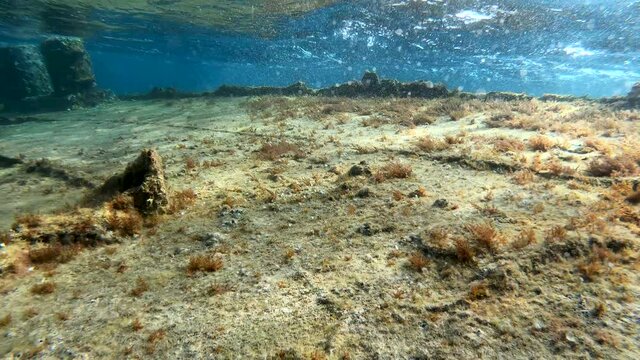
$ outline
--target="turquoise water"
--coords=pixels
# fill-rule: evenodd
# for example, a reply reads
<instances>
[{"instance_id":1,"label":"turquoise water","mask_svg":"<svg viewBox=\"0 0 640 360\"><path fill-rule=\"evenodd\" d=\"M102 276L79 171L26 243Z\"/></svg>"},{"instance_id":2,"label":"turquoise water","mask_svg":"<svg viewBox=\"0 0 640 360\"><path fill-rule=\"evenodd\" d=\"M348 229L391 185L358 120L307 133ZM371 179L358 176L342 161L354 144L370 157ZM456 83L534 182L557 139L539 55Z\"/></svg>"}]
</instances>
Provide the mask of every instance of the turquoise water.
<instances>
[{"instance_id":1,"label":"turquoise water","mask_svg":"<svg viewBox=\"0 0 640 360\"><path fill-rule=\"evenodd\" d=\"M76 36L83 39L91 56L98 84L119 94L148 91L154 86L171 86L187 91L211 90L225 83L244 85L285 85L301 80L315 88L359 78L365 69L375 70L383 77L406 81L423 80L446 83L449 88L473 92L500 91L526 92L534 95L557 93L600 97L626 94L640 75L639 54L640 6L637 1L606 0L596 1L443 1L226 1L220 2L194 1L34 1L22 2L3 0L0 4L0 44L36 43L51 34Z\"/></svg>"}]
</instances>

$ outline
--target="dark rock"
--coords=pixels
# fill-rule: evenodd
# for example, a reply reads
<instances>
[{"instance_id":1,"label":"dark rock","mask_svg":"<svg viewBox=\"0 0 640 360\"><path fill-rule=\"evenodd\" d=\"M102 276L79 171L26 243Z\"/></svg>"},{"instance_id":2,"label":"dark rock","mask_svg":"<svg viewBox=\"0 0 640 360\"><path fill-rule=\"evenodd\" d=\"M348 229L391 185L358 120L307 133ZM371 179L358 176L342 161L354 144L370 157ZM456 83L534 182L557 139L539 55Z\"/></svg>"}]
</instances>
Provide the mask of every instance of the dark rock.
<instances>
[{"instance_id":1,"label":"dark rock","mask_svg":"<svg viewBox=\"0 0 640 360\"><path fill-rule=\"evenodd\" d=\"M24 161L18 158L13 158L0 155L0 168L7 168L20 164L22 164Z\"/></svg>"},{"instance_id":2,"label":"dark rock","mask_svg":"<svg viewBox=\"0 0 640 360\"><path fill-rule=\"evenodd\" d=\"M263 87L247 87L239 86L223 85L212 94L216 96L231 97L254 96L265 96L269 95L290 96L313 95L314 91L306 86L303 82L297 82L286 87L271 87L267 86Z\"/></svg>"},{"instance_id":3,"label":"dark rock","mask_svg":"<svg viewBox=\"0 0 640 360\"><path fill-rule=\"evenodd\" d=\"M168 87L154 87L147 96L148 99L174 99L179 97L179 93L176 88Z\"/></svg>"},{"instance_id":4,"label":"dark rock","mask_svg":"<svg viewBox=\"0 0 640 360\"><path fill-rule=\"evenodd\" d=\"M628 103L632 106L640 106L640 82L634 84L631 90L627 96Z\"/></svg>"},{"instance_id":5,"label":"dark rock","mask_svg":"<svg viewBox=\"0 0 640 360\"><path fill-rule=\"evenodd\" d=\"M631 247L630 243L627 241L615 239L611 239L607 241L606 246L607 248L615 253L618 253L625 249Z\"/></svg>"},{"instance_id":6,"label":"dark rock","mask_svg":"<svg viewBox=\"0 0 640 360\"><path fill-rule=\"evenodd\" d=\"M343 97L354 98L362 96L367 93L372 94L373 92L371 88L367 89L363 84L358 81L351 81L346 83L335 85L331 87L318 90L317 93L322 96L335 97Z\"/></svg>"},{"instance_id":7,"label":"dark rock","mask_svg":"<svg viewBox=\"0 0 640 360\"><path fill-rule=\"evenodd\" d=\"M291 96L306 95L334 97L347 97L351 98L366 97L405 97L432 98L445 97L451 94L444 85L423 81L404 83L394 80L384 79L380 79L376 73L367 71L363 76L362 81L351 81L326 88L315 90L309 88L303 83L296 83L286 87L248 87L223 85L212 94L215 96L254 96L277 95Z\"/></svg>"},{"instance_id":8,"label":"dark rock","mask_svg":"<svg viewBox=\"0 0 640 360\"><path fill-rule=\"evenodd\" d=\"M236 209L227 207L223 207L220 211L218 215L220 217L229 217L236 220L241 218L245 210L241 209Z\"/></svg>"},{"instance_id":9,"label":"dark rock","mask_svg":"<svg viewBox=\"0 0 640 360\"><path fill-rule=\"evenodd\" d=\"M448 201L445 199L437 199L433 204L432 206L434 207L441 208L447 208L449 205Z\"/></svg>"},{"instance_id":10,"label":"dark rock","mask_svg":"<svg viewBox=\"0 0 640 360\"><path fill-rule=\"evenodd\" d=\"M96 88L92 88L86 92L61 96L52 95L48 96L26 98L19 101L13 101L6 103L6 110L11 111L25 113L33 113L51 111L61 111L89 107L93 107L105 102L111 101L116 99L115 95L110 91Z\"/></svg>"},{"instance_id":11,"label":"dark rock","mask_svg":"<svg viewBox=\"0 0 640 360\"><path fill-rule=\"evenodd\" d=\"M224 236L222 234L218 233L208 233L201 235L198 237L201 242L207 247L209 248L217 245L224 240Z\"/></svg>"},{"instance_id":12,"label":"dark rock","mask_svg":"<svg viewBox=\"0 0 640 360\"><path fill-rule=\"evenodd\" d=\"M304 82L297 82L291 85L290 85L283 90L283 95L294 96L306 95L310 95L314 93L313 89L308 88Z\"/></svg>"},{"instance_id":13,"label":"dark rock","mask_svg":"<svg viewBox=\"0 0 640 360\"><path fill-rule=\"evenodd\" d=\"M156 100L160 99L169 100L173 100L191 98L196 98L203 97L209 95L209 93L199 93L183 92L175 88L171 87L153 87L148 93L144 94L124 95L119 97L120 99L125 100Z\"/></svg>"},{"instance_id":14,"label":"dark rock","mask_svg":"<svg viewBox=\"0 0 640 360\"><path fill-rule=\"evenodd\" d=\"M168 191L165 179L162 159L156 150L144 149L136 159L127 166L123 173L115 175L109 179L98 189L97 194L103 197L105 196L110 197L118 193L126 193L132 196L134 202L134 206L143 213L152 213L162 211L169 204Z\"/></svg>"},{"instance_id":15,"label":"dark rock","mask_svg":"<svg viewBox=\"0 0 640 360\"><path fill-rule=\"evenodd\" d=\"M370 71L366 71L364 74L361 83L366 87L375 87L379 85L380 81L379 77L378 76L375 72Z\"/></svg>"},{"instance_id":16,"label":"dark rock","mask_svg":"<svg viewBox=\"0 0 640 360\"><path fill-rule=\"evenodd\" d=\"M388 233L390 233L395 232L396 228L396 226L394 225L387 225L381 229L381 232Z\"/></svg>"},{"instance_id":17,"label":"dark rock","mask_svg":"<svg viewBox=\"0 0 640 360\"><path fill-rule=\"evenodd\" d=\"M372 236L379 232L378 230L373 228L370 223L365 223L357 229L357 232L363 235L368 236Z\"/></svg>"},{"instance_id":18,"label":"dark rock","mask_svg":"<svg viewBox=\"0 0 640 360\"><path fill-rule=\"evenodd\" d=\"M57 95L65 95L78 93L87 91L95 86L95 77L92 68L91 60L82 40L78 38L66 37L54 37L46 40L41 44L41 50L45 60L53 85L54 90Z\"/></svg>"},{"instance_id":19,"label":"dark rock","mask_svg":"<svg viewBox=\"0 0 640 360\"><path fill-rule=\"evenodd\" d=\"M400 97L400 90L402 83L396 80L384 79L380 81L380 85L377 89L377 96L382 97Z\"/></svg>"},{"instance_id":20,"label":"dark rock","mask_svg":"<svg viewBox=\"0 0 640 360\"><path fill-rule=\"evenodd\" d=\"M364 175L370 176L371 172L367 165L365 164L360 163L362 164L352 166L348 172L348 175L352 177Z\"/></svg>"},{"instance_id":21,"label":"dark rock","mask_svg":"<svg viewBox=\"0 0 640 360\"><path fill-rule=\"evenodd\" d=\"M38 47L33 45L21 45L7 48L0 48L0 76L3 80L3 84L0 87L0 99L11 100L20 100L25 98L43 96L51 94L53 90L50 78L44 61Z\"/></svg>"},{"instance_id":22,"label":"dark rock","mask_svg":"<svg viewBox=\"0 0 640 360\"><path fill-rule=\"evenodd\" d=\"M399 96L401 97L424 98L429 99L446 97L449 96L449 92L446 87L442 84L435 84L431 82L425 81L414 82L404 83L400 84L399 90L400 92Z\"/></svg>"},{"instance_id":23,"label":"dark rock","mask_svg":"<svg viewBox=\"0 0 640 360\"><path fill-rule=\"evenodd\" d=\"M356 197L361 198L366 198L372 196L372 193L369 188L366 187L361 189L355 194Z\"/></svg>"},{"instance_id":24,"label":"dark rock","mask_svg":"<svg viewBox=\"0 0 640 360\"><path fill-rule=\"evenodd\" d=\"M632 190L635 191L624 200L633 205L637 205L640 204L640 180L635 180L637 181L634 181L632 189ZM626 221L629 222L635 222L633 221ZM633 218L633 215L629 217Z\"/></svg>"},{"instance_id":25,"label":"dark rock","mask_svg":"<svg viewBox=\"0 0 640 360\"><path fill-rule=\"evenodd\" d=\"M44 158L28 163L24 171L29 174L34 173L43 176L61 180L67 183L68 185L76 187L85 187L93 189L94 185L92 182L86 179L79 174L75 174L59 165L53 163L48 159Z\"/></svg>"},{"instance_id":26,"label":"dark rock","mask_svg":"<svg viewBox=\"0 0 640 360\"><path fill-rule=\"evenodd\" d=\"M512 101L516 101L531 100L535 97L522 93L502 92L489 92L484 96L484 100L489 100Z\"/></svg>"},{"instance_id":27,"label":"dark rock","mask_svg":"<svg viewBox=\"0 0 640 360\"><path fill-rule=\"evenodd\" d=\"M376 74L371 72L366 72L363 78L362 82L357 81L353 81L327 88L318 90L317 94L324 96L335 96L355 98L356 97L404 97L427 98L435 98L446 97L450 94L446 87L442 84L434 84L428 81L422 81L403 83L393 80L386 79L380 80Z\"/></svg>"},{"instance_id":28,"label":"dark rock","mask_svg":"<svg viewBox=\"0 0 640 360\"><path fill-rule=\"evenodd\" d=\"M581 97L570 95L547 94L546 94L543 94L540 98L541 101L565 102L571 102L579 100L589 100L585 97Z\"/></svg>"},{"instance_id":29,"label":"dark rock","mask_svg":"<svg viewBox=\"0 0 640 360\"><path fill-rule=\"evenodd\" d=\"M87 91L75 95L71 95L68 97L72 103L72 108L85 107L94 107L106 102L113 101L117 99L115 95L112 91L96 88L92 88Z\"/></svg>"}]
</instances>

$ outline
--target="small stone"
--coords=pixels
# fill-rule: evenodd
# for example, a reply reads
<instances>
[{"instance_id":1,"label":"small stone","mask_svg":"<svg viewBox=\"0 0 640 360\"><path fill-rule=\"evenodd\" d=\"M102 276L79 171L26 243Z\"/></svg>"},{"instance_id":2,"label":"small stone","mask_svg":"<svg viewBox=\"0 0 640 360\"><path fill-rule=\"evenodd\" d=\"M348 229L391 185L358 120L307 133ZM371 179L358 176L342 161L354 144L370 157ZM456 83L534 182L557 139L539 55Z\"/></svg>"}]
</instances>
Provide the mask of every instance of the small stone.
<instances>
[{"instance_id":1,"label":"small stone","mask_svg":"<svg viewBox=\"0 0 640 360\"><path fill-rule=\"evenodd\" d=\"M371 196L372 194L372 193L369 188L365 187L363 188L361 188L355 195L356 197L361 198L366 198Z\"/></svg>"},{"instance_id":2,"label":"small stone","mask_svg":"<svg viewBox=\"0 0 640 360\"><path fill-rule=\"evenodd\" d=\"M321 294L317 297L316 301L318 304L323 305L328 305L332 303L332 301L328 298L326 294Z\"/></svg>"},{"instance_id":3,"label":"small stone","mask_svg":"<svg viewBox=\"0 0 640 360\"><path fill-rule=\"evenodd\" d=\"M364 175L371 175L371 172L369 168L365 165L353 165L348 172L348 176L354 177Z\"/></svg>"},{"instance_id":4,"label":"small stone","mask_svg":"<svg viewBox=\"0 0 640 360\"><path fill-rule=\"evenodd\" d=\"M367 236L371 236L378 232L376 231L378 230L373 229L369 223L366 223L357 229L357 232L363 235Z\"/></svg>"},{"instance_id":5,"label":"small stone","mask_svg":"<svg viewBox=\"0 0 640 360\"><path fill-rule=\"evenodd\" d=\"M400 314L396 312L393 312L391 316L392 316L393 319L399 323L405 323L406 321L405 317Z\"/></svg>"},{"instance_id":6,"label":"small stone","mask_svg":"<svg viewBox=\"0 0 640 360\"><path fill-rule=\"evenodd\" d=\"M213 233L207 233L201 236L200 235L200 239L204 244L205 246L210 247L214 246L220 242L224 240L224 236L219 233L215 232Z\"/></svg>"},{"instance_id":7,"label":"small stone","mask_svg":"<svg viewBox=\"0 0 640 360\"><path fill-rule=\"evenodd\" d=\"M441 208L447 208L449 205L448 201L445 199L437 199L433 204L432 206L434 207Z\"/></svg>"},{"instance_id":8,"label":"small stone","mask_svg":"<svg viewBox=\"0 0 640 360\"><path fill-rule=\"evenodd\" d=\"M232 227L237 225L237 221L236 219L232 219L230 220L226 220L222 222L222 225L226 227Z\"/></svg>"}]
</instances>

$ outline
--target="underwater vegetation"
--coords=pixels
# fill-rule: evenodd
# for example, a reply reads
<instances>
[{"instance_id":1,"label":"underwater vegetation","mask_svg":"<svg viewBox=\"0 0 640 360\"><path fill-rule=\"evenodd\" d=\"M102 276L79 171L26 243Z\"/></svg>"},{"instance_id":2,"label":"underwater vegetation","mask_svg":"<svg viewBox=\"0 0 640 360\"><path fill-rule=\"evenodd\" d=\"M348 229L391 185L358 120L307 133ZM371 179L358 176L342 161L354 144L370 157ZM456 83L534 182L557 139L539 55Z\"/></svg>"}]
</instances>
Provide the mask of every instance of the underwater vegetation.
<instances>
[{"instance_id":1,"label":"underwater vegetation","mask_svg":"<svg viewBox=\"0 0 640 360\"><path fill-rule=\"evenodd\" d=\"M37 207L11 208L15 221L0 233L0 291L6 304L0 312L0 329L19 335L1 342L2 354L30 353L57 358L68 352L96 357L186 357L197 352L221 357L314 358L413 358L559 357L623 357L640 351L632 338L639 328L633 317L638 280L640 217L638 180L640 163L638 110L625 99L606 101L542 99L503 94L479 98L458 93L434 98L308 96L196 97L116 101L94 109L64 112L55 116L71 120L92 116L108 130L95 135L95 148L70 143L58 158L38 162L58 171L27 171L44 150L29 148L9 135L0 150L13 160L2 169L14 177L0 184L9 201L58 202L58 210L46 211ZM73 136L97 131L85 124ZM87 185L73 186L73 178L87 179ZM54 129L72 120L46 123ZM361 84L376 82L371 74Z\"/></svg>"}]
</instances>

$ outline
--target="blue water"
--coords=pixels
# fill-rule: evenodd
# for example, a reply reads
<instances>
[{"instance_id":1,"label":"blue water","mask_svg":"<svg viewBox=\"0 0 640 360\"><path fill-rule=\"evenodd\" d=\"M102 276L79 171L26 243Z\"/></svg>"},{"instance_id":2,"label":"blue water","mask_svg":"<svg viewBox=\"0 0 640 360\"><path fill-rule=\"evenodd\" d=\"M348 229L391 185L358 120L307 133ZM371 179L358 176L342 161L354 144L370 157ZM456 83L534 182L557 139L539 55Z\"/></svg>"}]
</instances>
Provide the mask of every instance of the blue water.
<instances>
[{"instance_id":1,"label":"blue water","mask_svg":"<svg viewBox=\"0 0 640 360\"><path fill-rule=\"evenodd\" d=\"M640 76L640 2L616 0L584 1L456 1L452 6L443 1L369 1L344 1L294 17L280 17L271 36L262 36L259 31L251 32L164 20L153 16L112 12L102 9L91 9L90 16L114 27L110 29L84 29L81 24L48 25L45 32L30 18L2 22L0 26L0 43L37 41L49 32L83 36L91 54L99 85L119 93L144 92L155 86L172 86L187 91L213 90L223 83L245 85L284 85L301 80L315 88L359 78L365 69L374 69L383 77L408 81L421 79L445 83L449 88L475 92L501 90L534 94L553 93L596 96L625 95ZM256 30L260 30L260 19L252 19ZM5 0L4 6L19 6Z\"/></svg>"}]
</instances>

